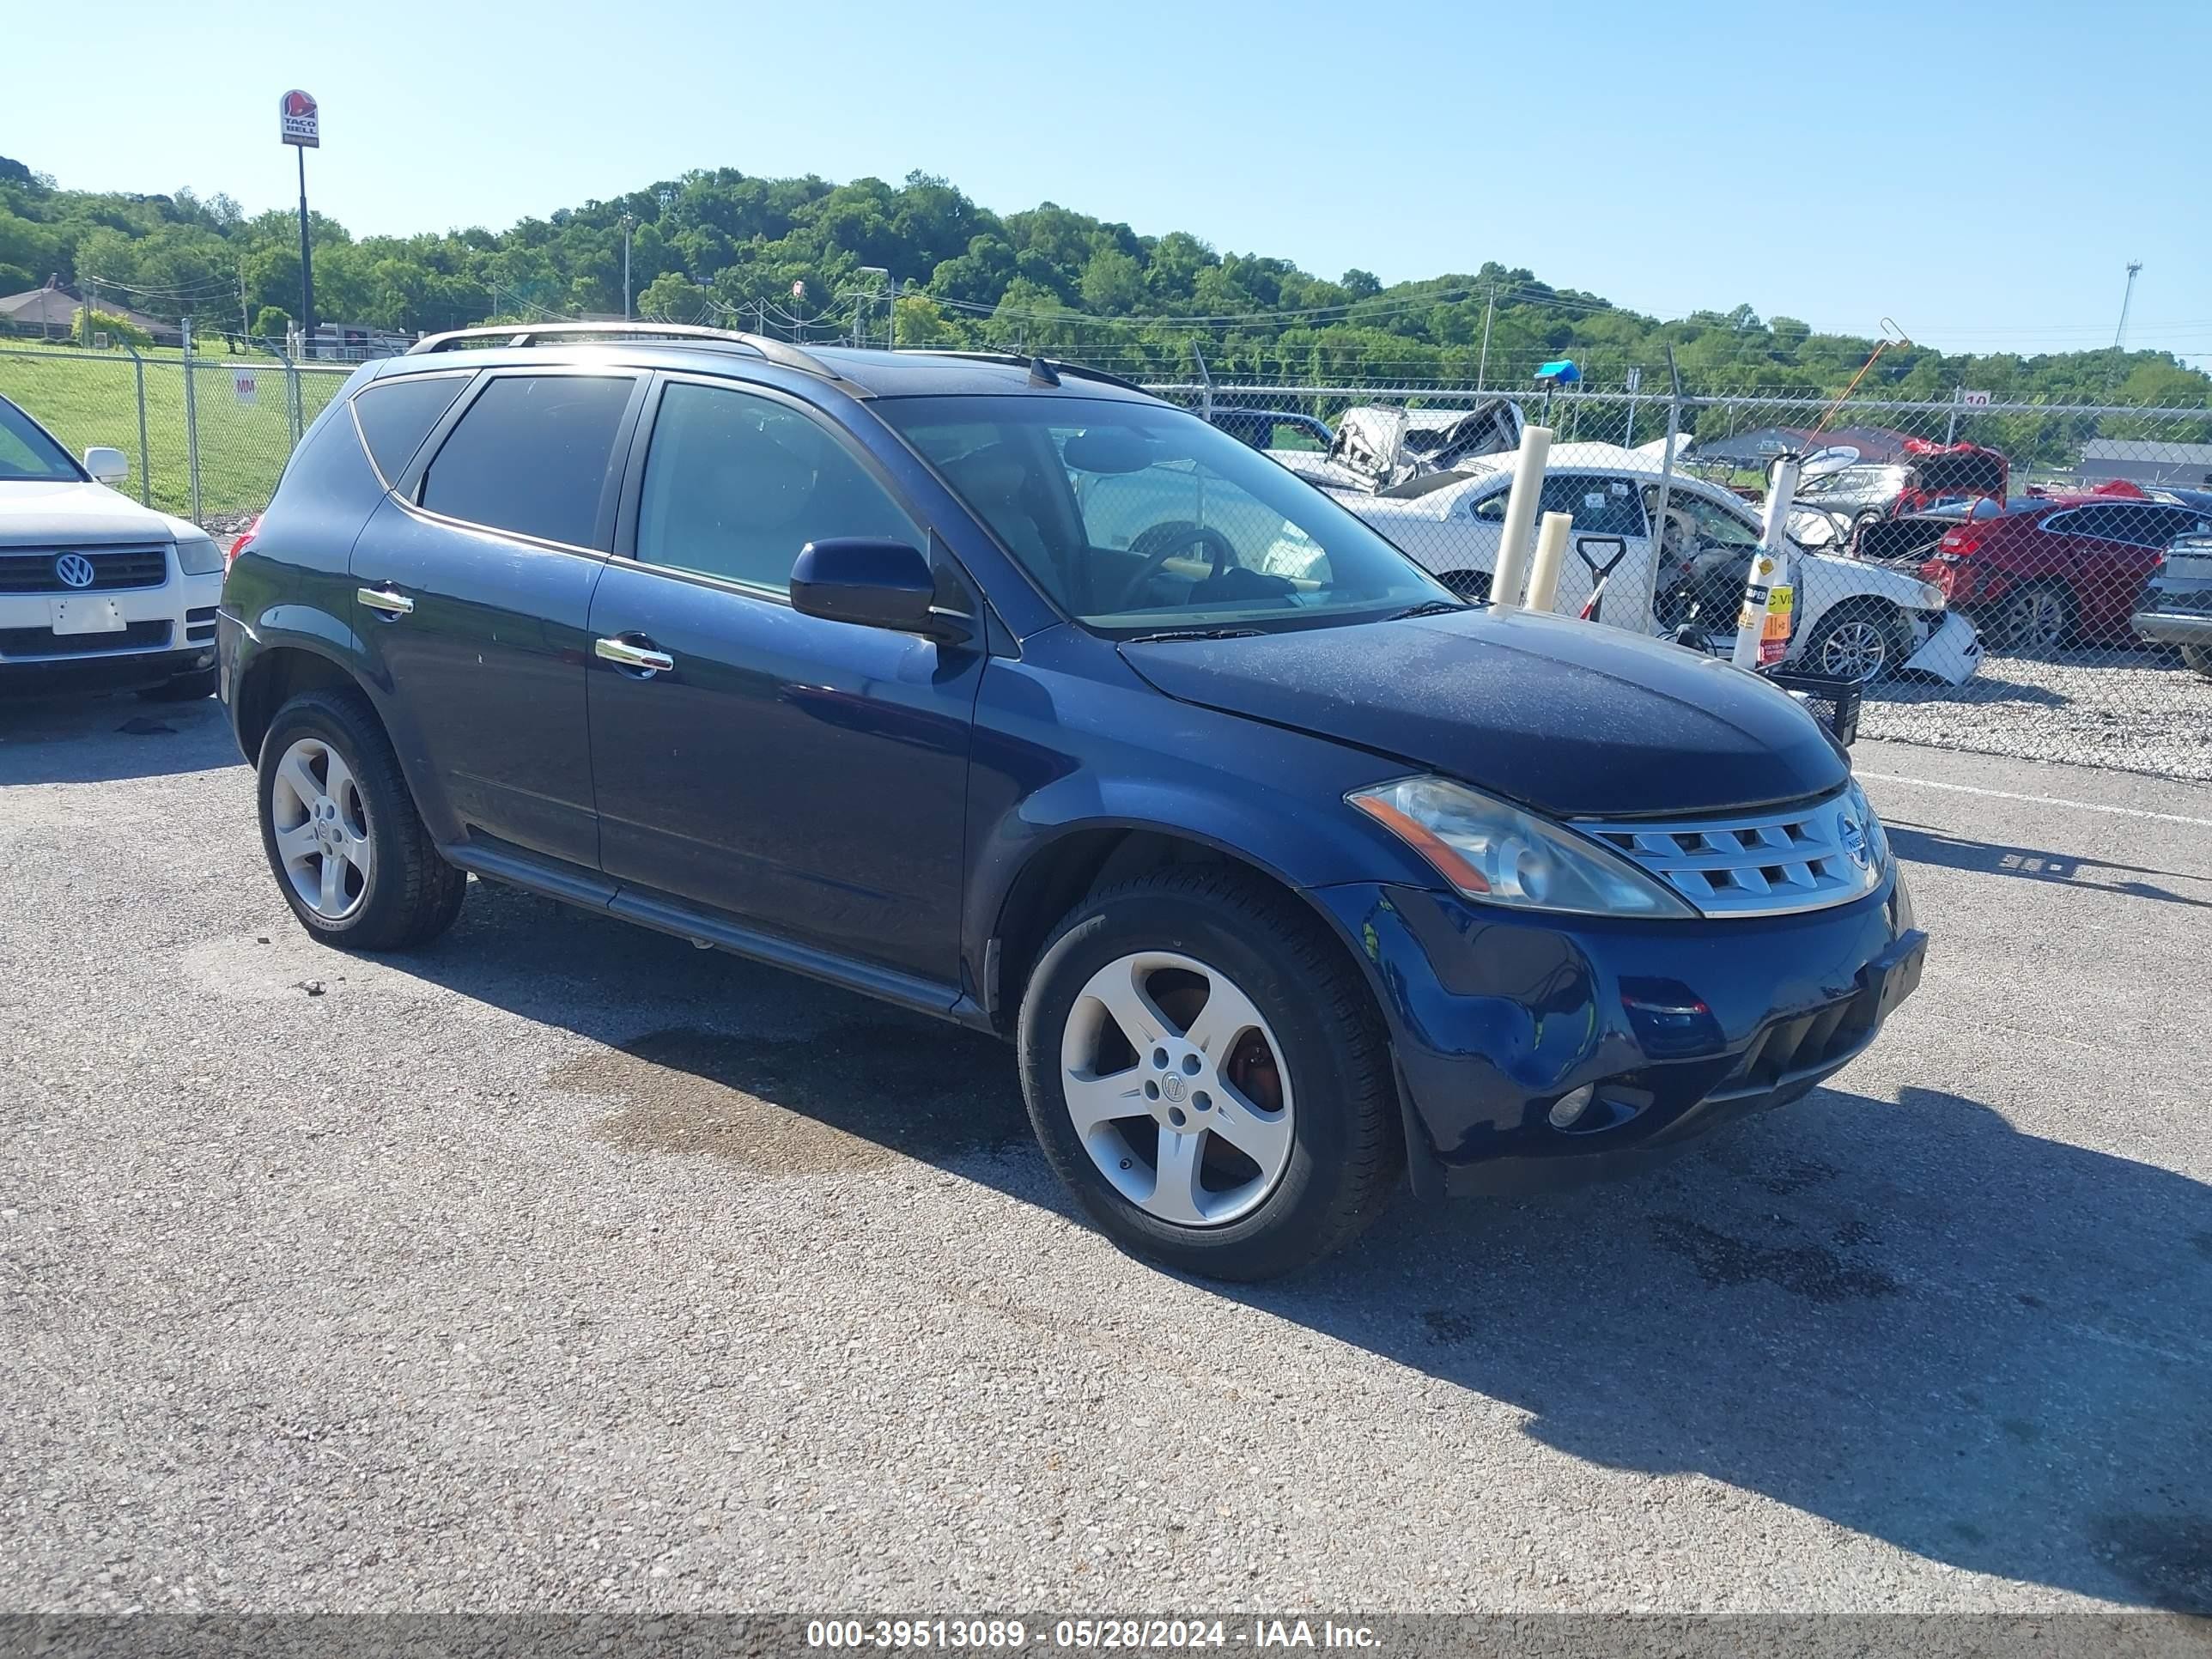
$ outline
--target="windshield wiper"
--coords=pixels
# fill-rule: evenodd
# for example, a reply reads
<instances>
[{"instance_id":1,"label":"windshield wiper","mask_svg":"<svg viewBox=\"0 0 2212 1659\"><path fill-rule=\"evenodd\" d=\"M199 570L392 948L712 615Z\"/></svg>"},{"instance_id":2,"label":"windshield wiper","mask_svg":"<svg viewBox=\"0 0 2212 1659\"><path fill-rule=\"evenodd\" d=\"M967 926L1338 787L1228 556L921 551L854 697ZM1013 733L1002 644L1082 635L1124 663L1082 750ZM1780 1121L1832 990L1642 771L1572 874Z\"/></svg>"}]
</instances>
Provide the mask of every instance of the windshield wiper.
<instances>
[{"instance_id":1,"label":"windshield wiper","mask_svg":"<svg viewBox=\"0 0 2212 1659\"><path fill-rule=\"evenodd\" d=\"M1263 630L1254 628L1192 629L1164 630L1127 637L1121 643L1144 643L1182 641L1213 641L1259 636Z\"/></svg>"},{"instance_id":2,"label":"windshield wiper","mask_svg":"<svg viewBox=\"0 0 2212 1659\"><path fill-rule=\"evenodd\" d=\"M1468 604L1452 600L1433 599L1425 601L1395 613L1385 620L1401 620L1435 615L1455 613L1474 608Z\"/></svg>"}]
</instances>

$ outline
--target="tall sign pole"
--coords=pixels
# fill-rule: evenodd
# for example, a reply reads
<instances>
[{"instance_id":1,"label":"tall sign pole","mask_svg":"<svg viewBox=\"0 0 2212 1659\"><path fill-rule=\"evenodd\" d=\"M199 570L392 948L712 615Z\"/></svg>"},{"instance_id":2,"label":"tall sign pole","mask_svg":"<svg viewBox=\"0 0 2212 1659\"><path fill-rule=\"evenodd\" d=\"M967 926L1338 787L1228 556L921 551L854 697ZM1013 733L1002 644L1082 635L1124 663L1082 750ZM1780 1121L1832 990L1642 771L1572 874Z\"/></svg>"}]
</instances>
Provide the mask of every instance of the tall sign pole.
<instances>
[{"instance_id":1,"label":"tall sign pole","mask_svg":"<svg viewBox=\"0 0 2212 1659\"><path fill-rule=\"evenodd\" d=\"M315 319L312 273L312 256L304 166L305 149L319 147L319 114L315 100L302 90L294 89L284 94L280 101L280 126L283 143L295 147L299 166L299 220L302 283L301 325L303 356L314 356Z\"/></svg>"}]
</instances>

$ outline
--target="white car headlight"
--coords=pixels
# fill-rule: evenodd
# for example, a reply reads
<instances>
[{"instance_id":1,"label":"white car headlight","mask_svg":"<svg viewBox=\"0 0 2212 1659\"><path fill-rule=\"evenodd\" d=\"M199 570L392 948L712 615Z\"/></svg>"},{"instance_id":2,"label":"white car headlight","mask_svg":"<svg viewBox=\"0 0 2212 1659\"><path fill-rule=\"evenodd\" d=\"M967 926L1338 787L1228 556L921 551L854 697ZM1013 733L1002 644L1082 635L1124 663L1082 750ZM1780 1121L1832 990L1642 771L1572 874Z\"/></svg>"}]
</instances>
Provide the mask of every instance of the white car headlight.
<instances>
[{"instance_id":1,"label":"white car headlight","mask_svg":"<svg viewBox=\"0 0 2212 1659\"><path fill-rule=\"evenodd\" d=\"M1455 889L1469 898L1527 910L1618 916L1694 919L1698 911L1648 874L1589 839L1445 778L1422 775L1352 793L1345 798L1419 853Z\"/></svg>"},{"instance_id":2,"label":"white car headlight","mask_svg":"<svg viewBox=\"0 0 2212 1659\"><path fill-rule=\"evenodd\" d=\"M175 544L180 569L185 575L200 575L220 573L223 568L223 560L220 550L212 539L204 536L179 538Z\"/></svg>"}]
</instances>

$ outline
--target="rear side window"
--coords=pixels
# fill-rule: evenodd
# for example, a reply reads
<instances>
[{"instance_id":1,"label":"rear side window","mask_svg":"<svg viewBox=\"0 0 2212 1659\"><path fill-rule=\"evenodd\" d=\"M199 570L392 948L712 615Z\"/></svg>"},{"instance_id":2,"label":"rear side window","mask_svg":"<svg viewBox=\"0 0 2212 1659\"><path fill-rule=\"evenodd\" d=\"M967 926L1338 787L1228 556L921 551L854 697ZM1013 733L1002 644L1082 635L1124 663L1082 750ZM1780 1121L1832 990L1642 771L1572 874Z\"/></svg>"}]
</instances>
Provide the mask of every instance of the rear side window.
<instances>
[{"instance_id":1,"label":"rear side window","mask_svg":"<svg viewBox=\"0 0 2212 1659\"><path fill-rule=\"evenodd\" d=\"M469 383L468 375L415 376L368 386L354 398L351 408L361 437L380 476L387 485L398 481L428 434Z\"/></svg>"},{"instance_id":2,"label":"rear side window","mask_svg":"<svg viewBox=\"0 0 2212 1659\"><path fill-rule=\"evenodd\" d=\"M1539 513L1561 512L1572 514L1574 532L1583 534L1642 537L1646 532L1642 503L1632 482L1598 475L1563 473L1546 476L1539 496Z\"/></svg>"},{"instance_id":3,"label":"rear side window","mask_svg":"<svg viewBox=\"0 0 2212 1659\"><path fill-rule=\"evenodd\" d=\"M526 375L496 378L471 404L437 453L425 477L421 502L427 509L466 522L580 548L595 547L600 507L616 438L635 381L630 376Z\"/></svg>"}]
</instances>

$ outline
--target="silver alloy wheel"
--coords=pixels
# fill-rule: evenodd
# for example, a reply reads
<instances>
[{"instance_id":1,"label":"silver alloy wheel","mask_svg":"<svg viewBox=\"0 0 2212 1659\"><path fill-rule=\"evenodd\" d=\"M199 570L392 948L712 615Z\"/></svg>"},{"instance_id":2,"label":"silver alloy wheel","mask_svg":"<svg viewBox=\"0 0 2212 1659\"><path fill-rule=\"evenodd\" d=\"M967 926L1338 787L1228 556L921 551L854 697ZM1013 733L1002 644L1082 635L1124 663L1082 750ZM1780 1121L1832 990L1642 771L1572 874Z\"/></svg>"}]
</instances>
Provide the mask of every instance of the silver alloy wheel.
<instances>
[{"instance_id":1,"label":"silver alloy wheel","mask_svg":"<svg viewBox=\"0 0 2212 1659\"><path fill-rule=\"evenodd\" d=\"M278 765L270 796L275 843L285 873L302 902L325 921L340 921L356 912L366 896L374 863L368 804L353 774L336 749L320 739L303 737L289 746Z\"/></svg>"},{"instance_id":2,"label":"silver alloy wheel","mask_svg":"<svg viewBox=\"0 0 2212 1659\"><path fill-rule=\"evenodd\" d=\"M2059 596L2045 588L2035 588L2017 596L2006 609L2004 633L2009 643L2017 648L2037 650L2055 649L2063 643L2067 626L2066 607Z\"/></svg>"},{"instance_id":3,"label":"silver alloy wheel","mask_svg":"<svg viewBox=\"0 0 2212 1659\"><path fill-rule=\"evenodd\" d=\"M1862 616L1842 619L1821 641L1817 667L1828 678L1862 683L1877 677L1887 664L1891 650L1888 636L1879 623Z\"/></svg>"},{"instance_id":4,"label":"silver alloy wheel","mask_svg":"<svg viewBox=\"0 0 2212 1659\"><path fill-rule=\"evenodd\" d=\"M1268 1198L1287 1167L1293 1145L1294 1099L1282 1048L1250 998L1219 971L1180 953L1149 951L1122 956L1095 973L1075 1000L1062 1030L1062 1090L1076 1133L1100 1173L1129 1203L1162 1220L1187 1227L1218 1226L1247 1214Z\"/></svg>"}]
</instances>

